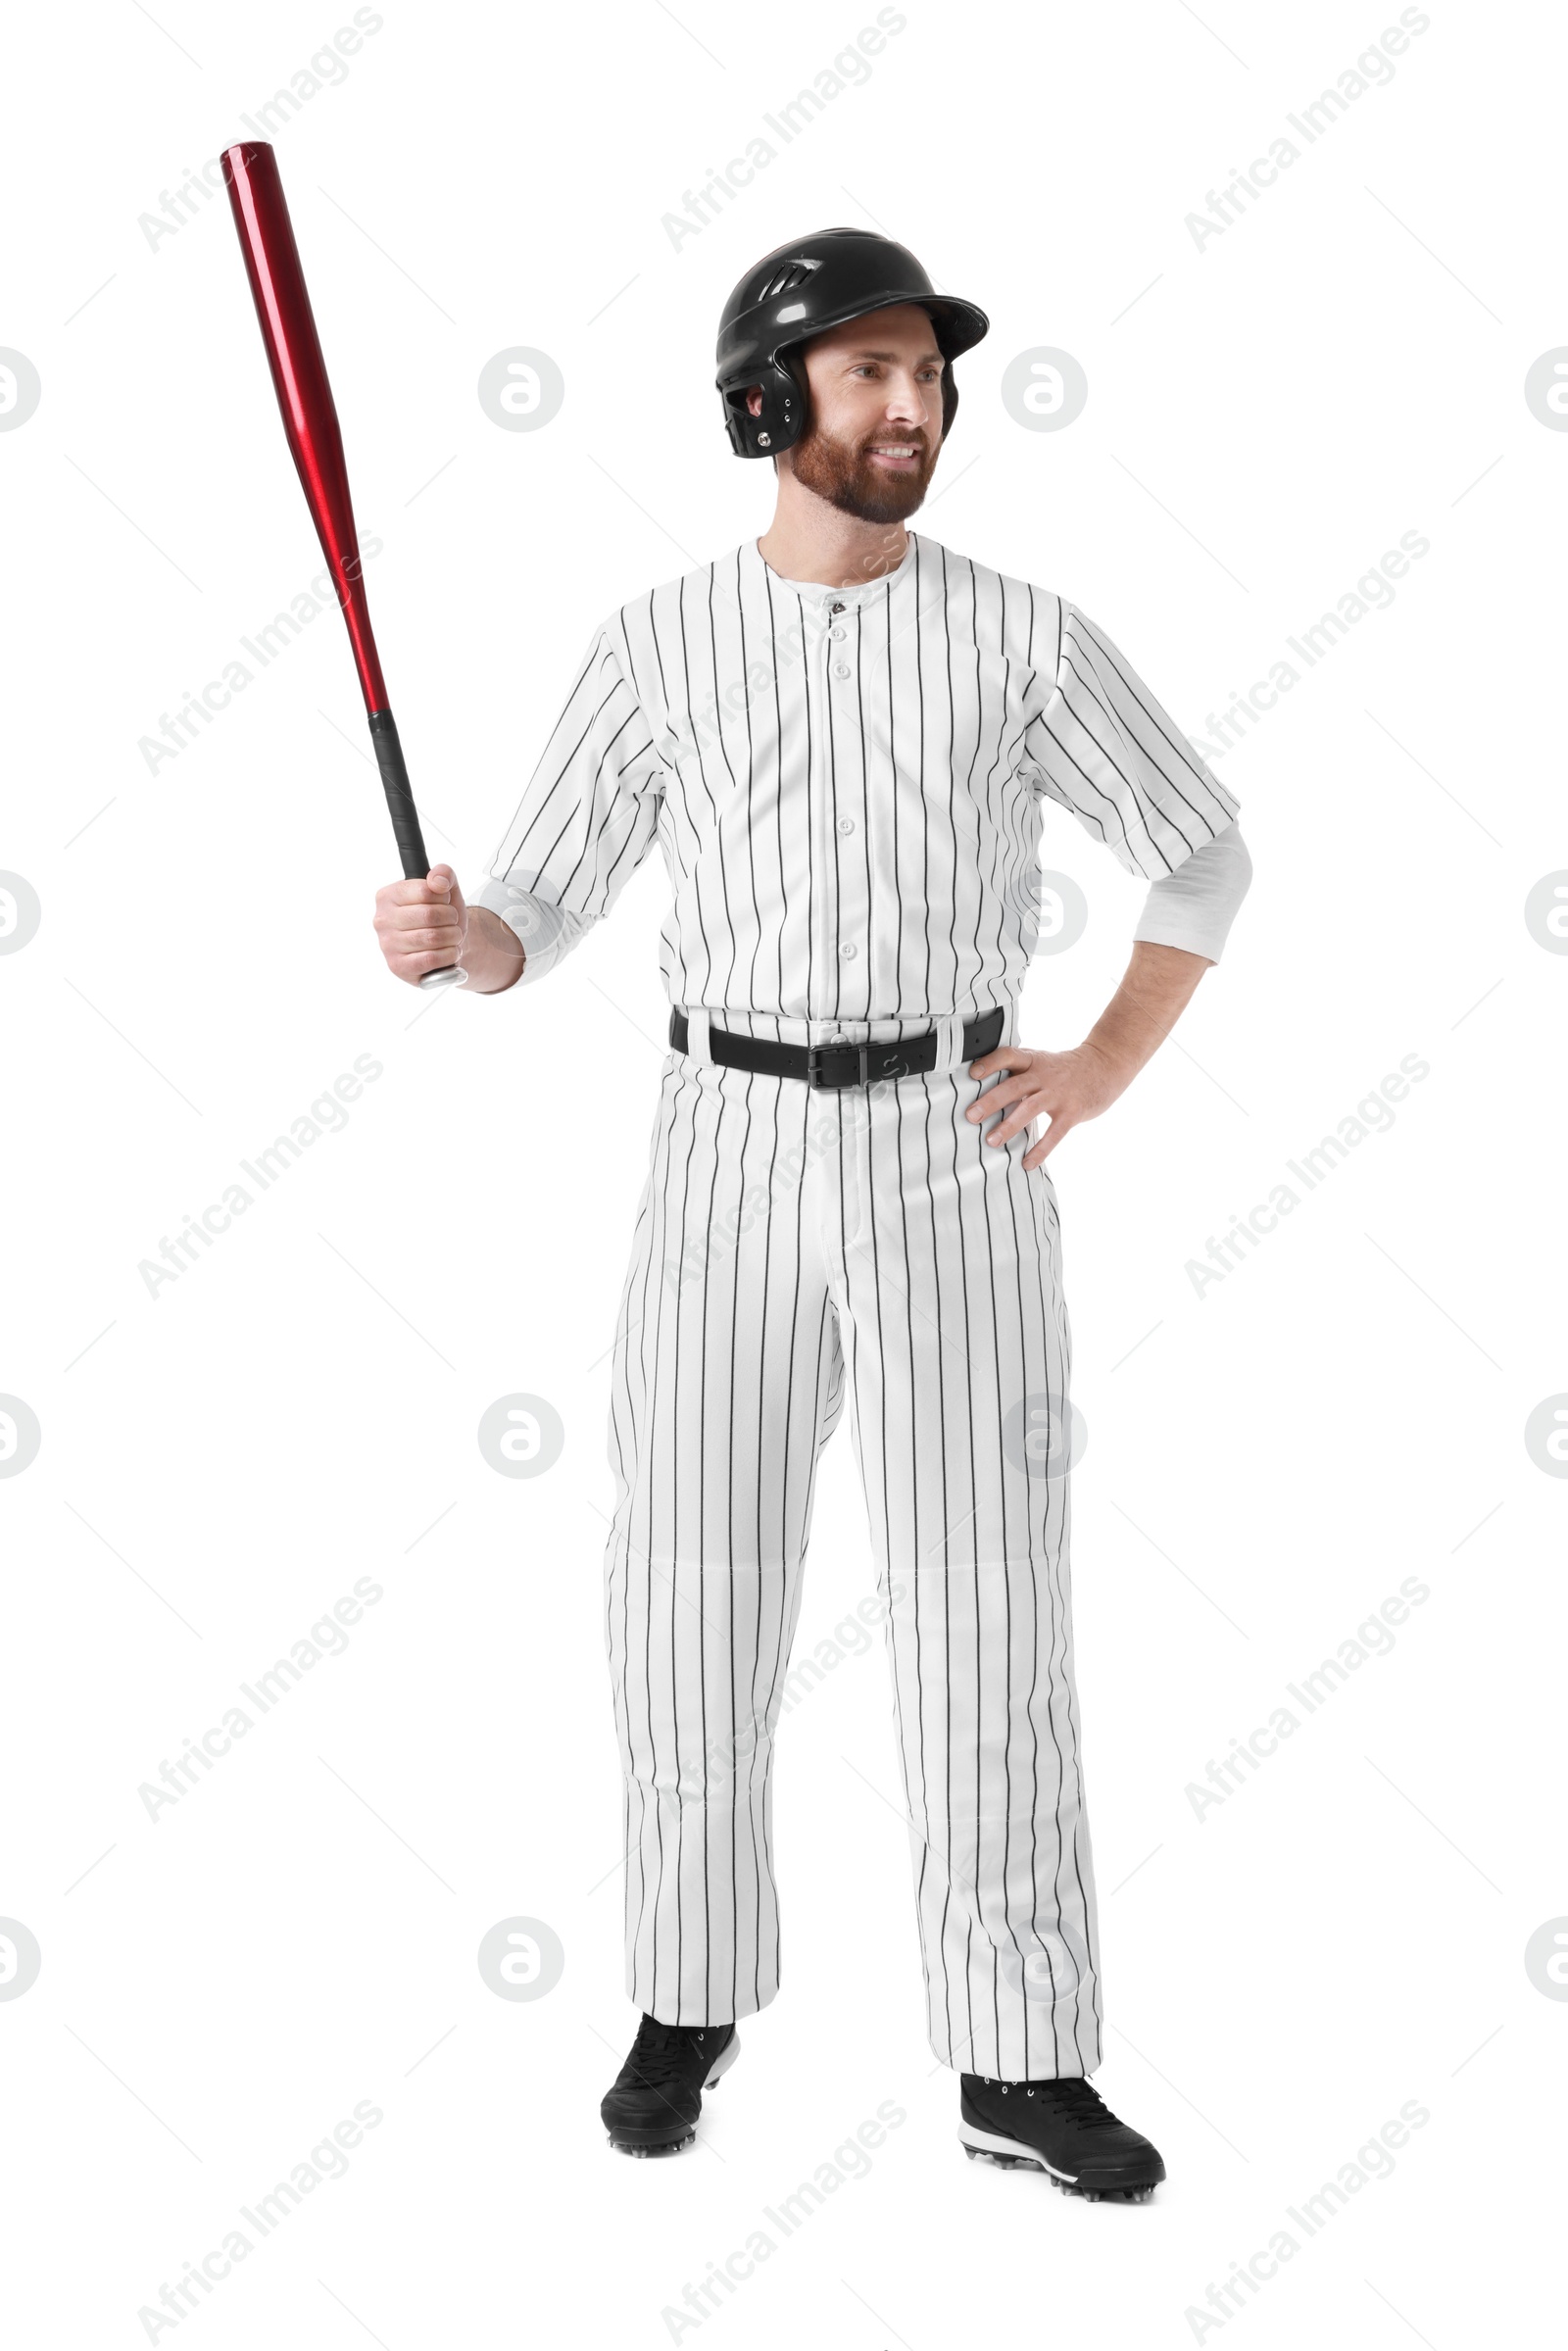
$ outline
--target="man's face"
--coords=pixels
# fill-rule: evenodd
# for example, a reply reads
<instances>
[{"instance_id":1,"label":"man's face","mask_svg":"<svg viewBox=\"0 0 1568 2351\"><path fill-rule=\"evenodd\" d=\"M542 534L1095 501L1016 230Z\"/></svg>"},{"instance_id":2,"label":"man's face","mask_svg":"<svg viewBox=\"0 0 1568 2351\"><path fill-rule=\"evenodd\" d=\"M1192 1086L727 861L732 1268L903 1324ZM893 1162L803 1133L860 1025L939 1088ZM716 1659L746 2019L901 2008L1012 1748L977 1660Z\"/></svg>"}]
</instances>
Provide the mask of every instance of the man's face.
<instances>
[{"instance_id":1,"label":"man's face","mask_svg":"<svg viewBox=\"0 0 1568 2351\"><path fill-rule=\"evenodd\" d=\"M805 346L804 359L812 406L808 433L780 459L808 488L846 513L875 523L901 523L923 503L937 460L942 432L944 364L927 312L910 304L876 311L824 333ZM747 395L752 415L760 412L760 392Z\"/></svg>"}]
</instances>

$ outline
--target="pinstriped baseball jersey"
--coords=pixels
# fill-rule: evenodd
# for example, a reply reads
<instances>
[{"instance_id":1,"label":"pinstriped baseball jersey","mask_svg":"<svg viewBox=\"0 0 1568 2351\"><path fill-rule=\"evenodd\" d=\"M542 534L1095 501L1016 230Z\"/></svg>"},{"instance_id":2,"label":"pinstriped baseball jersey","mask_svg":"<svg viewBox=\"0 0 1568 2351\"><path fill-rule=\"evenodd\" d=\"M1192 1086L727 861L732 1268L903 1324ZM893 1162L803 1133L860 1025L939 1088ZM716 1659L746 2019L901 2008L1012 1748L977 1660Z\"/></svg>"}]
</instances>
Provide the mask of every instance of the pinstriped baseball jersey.
<instances>
[{"instance_id":1,"label":"pinstriped baseball jersey","mask_svg":"<svg viewBox=\"0 0 1568 2351\"><path fill-rule=\"evenodd\" d=\"M737 1026L864 1019L926 1022L1015 999L1037 943L1036 885L1044 797L1062 804L1133 873L1154 880L1231 825L1238 806L1109 639L1075 607L913 534L899 569L870 583L836 589L780 579L752 542L623 606L597 630L564 711L498 851L478 901L510 921L528 951L522 982L540 979L609 908L657 837L673 885L661 960L672 1003L756 1017Z\"/></svg>"},{"instance_id":2,"label":"pinstriped baseball jersey","mask_svg":"<svg viewBox=\"0 0 1568 2351\"><path fill-rule=\"evenodd\" d=\"M779 1985L780 1932L770 1821L775 1730L789 1679L819 1452L848 1401L884 1608L931 2046L948 2065L1011 2080L1089 2073L1099 2061L1101 2006L1093 1870L1080 1770L1068 1575L1069 1346L1054 1188L1045 1166L1024 1169L1028 1131L996 1150L964 1112L985 1090L962 1062L963 1021L998 1006L1008 1044L1036 937L1036 868L1047 797L1156 888L1232 828L1237 807L1110 641L1073 606L914 535L896 572L847 589L783 580L753 543L619 608L594 639L479 897L522 938L525 982L542 978L603 915L657 838L673 887L661 955L667 991L690 1014L687 1052L669 1053L616 1328L610 1427L616 1502L607 1551L605 1627L624 1778L626 1986L636 2004L668 2024L720 2023L765 2006ZM845 1094L713 1063L713 1024L796 1043L890 1041L936 1028L935 1068Z\"/></svg>"}]
</instances>

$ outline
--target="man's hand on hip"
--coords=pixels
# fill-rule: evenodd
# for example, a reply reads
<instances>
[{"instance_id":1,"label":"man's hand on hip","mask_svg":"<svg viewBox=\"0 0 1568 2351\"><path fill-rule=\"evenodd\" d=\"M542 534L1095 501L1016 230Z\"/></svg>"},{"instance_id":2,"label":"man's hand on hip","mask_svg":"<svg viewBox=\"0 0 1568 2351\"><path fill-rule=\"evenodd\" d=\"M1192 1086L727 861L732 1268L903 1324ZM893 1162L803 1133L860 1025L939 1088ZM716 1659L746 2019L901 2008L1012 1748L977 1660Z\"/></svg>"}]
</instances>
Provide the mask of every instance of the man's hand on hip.
<instances>
[{"instance_id":1,"label":"man's hand on hip","mask_svg":"<svg viewBox=\"0 0 1568 2351\"><path fill-rule=\"evenodd\" d=\"M983 1080L999 1070L1007 1073L966 1109L970 1121L996 1120L984 1141L1002 1147L1040 1116L1050 1120L1048 1133L1025 1153L1022 1164L1028 1170L1042 1163L1075 1125L1102 1113L1122 1094L1172 1028L1210 962L1204 956L1152 942L1138 941L1119 989L1082 1046L1060 1053L1004 1046L969 1064L970 1075Z\"/></svg>"},{"instance_id":2,"label":"man's hand on hip","mask_svg":"<svg viewBox=\"0 0 1568 2351\"><path fill-rule=\"evenodd\" d=\"M1087 1042L1074 1050L1055 1052L1004 1046L970 1064L970 1074L983 1079L1000 1070L1007 1073L969 1106L965 1116L976 1122L997 1118L984 1140L992 1146L1003 1146L1038 1118L1049 1119L1049 1134L1025 1153L1022 1163L1027 1170L1041 1163L1073 1126L1107 1109L1129 1081L1100 1050Z\"/></svg>"}]
</instances>

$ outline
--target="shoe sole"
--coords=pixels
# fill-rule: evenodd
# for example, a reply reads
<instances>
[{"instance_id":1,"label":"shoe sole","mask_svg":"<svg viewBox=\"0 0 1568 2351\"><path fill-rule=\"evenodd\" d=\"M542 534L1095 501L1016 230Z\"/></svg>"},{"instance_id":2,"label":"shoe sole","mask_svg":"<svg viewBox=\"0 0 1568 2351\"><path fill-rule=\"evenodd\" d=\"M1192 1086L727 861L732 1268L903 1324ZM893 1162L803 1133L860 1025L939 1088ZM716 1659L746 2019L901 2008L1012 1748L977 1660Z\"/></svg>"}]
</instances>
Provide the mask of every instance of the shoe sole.
<instances>
[{"instance_id":1,"label":"shoe sole","mask_svg":"<svg viewBox=\"0 0 1568 2351\"><path fill-rule=\"evenodd\" d=\"M1068 2175L1049 2163L1041 2153L1019 2141L960 2121L957 2133L968 2159L989 2161L1001 2168L1031 2168L1043 2172L1065 2194L1077 2194L1087 2201L1149 2202L1156 2185L1165 2178L1163 2167L1151 2179L1112 2175Z\"/></svg>"},{"instance_id":2,"label":"shoe sole","mask_svg":"<svg viewBox=\"0 0 1568 2351\"><path fill-rule=\"evenodd\" d=\"M696 2131L694 2126L681 2135L662 2140L643 2141L608 2134L608 2143L618 2152L636 2158L647 2158L677 2154L696 2142ZM702 2086L705 2091L711 2089L728 2070L739 2052L739 2036L737 2029L724 2050L717 2059Z\"/></svg>"}]
</instances>

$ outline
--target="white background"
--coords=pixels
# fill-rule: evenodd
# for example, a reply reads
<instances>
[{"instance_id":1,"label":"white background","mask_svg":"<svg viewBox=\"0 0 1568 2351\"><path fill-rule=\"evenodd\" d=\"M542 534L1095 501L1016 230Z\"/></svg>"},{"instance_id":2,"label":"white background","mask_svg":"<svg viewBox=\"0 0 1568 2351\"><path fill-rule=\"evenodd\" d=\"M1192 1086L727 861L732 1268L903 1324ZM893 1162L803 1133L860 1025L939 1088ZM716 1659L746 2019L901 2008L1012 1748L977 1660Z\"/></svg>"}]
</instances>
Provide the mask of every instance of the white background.
<instances>
[{"instance_id":1,"label":"white background","mask_svg":"<svg viewBox=\"0 0 1568 2351\"><path fill-rule=\"evenodd\" d=\"M599 1624L609 1346L661 1068L660 860L547 985L499 1000L422 1000L387 978L368 922L395 862L342 629L328 613L154 774L137 746L318 570L222 196L154 246L140 224L349 19L305 5L98 4L12 28L2 171L12 235L0 338L40 371L38 413L1 440L10 683L3 865L37 890L41 928L0 966L10 1108L1 1385L39 1416L38 1458L1 1486L6 1833L0 1910L38 1937L39 1981L0 2011L16 2340L109 2348L360 2100L384 2116L351 2159L161 2340L239 2346L693 2342L934 2351L957 2340L1403 2345L1535 2339L1567 2012L1527 1979L1526 1940L1568 1907L1558 1820L1563 1484L1526 1454L1526 1415L1568 1385L1559 1225L1563 959L1526 930L1526 893L1568 860L1562 807L1560 541L1567 442L1526 407L1525 370L1568 336L1560 238L1562 29L1545 12L1449 6L1238 222L1199 247L1185 220L1397 19L1393 6L931 7L710 225L675 249L662 220L855 38L870 7L513 9L403 4L275 137L346 435L380 644L432 848L478 877L598 619L621 600L765 526L771 475L729 455L710 372L722 298L755 257L810 225L877 222L992 316L921 529L1086 606L1196 736L1409 530L1431 551L1216 766L1241 799L1257 876L1225 961L1130 1097L1055 1155L1088 1452L1078 1475L1075 1606L1110 2029L1102 2090L1164 2150L1171 2177L1150 2208L1088 2207L959 2156L954 2083L927 2052L884 1663L849 1660L785 1720L777 1785L787 1979L679 2163L629 2164L606 2149L596 2105L630 2037L617 1923L618 1781ZM1140 891L1062 815L1047 852L1090 896L1088 934L1031 979L1028 1040L1076 1042L1117 980ZM363 1576L382 1589L350 1639L156 1822L137 1793ZM382 1065L348 1116L156 1298L137 1268L362 1054ZM1198 1296L1188 1265L1408 1054L1431 1074L1239 1268ZM1199 1818L1187 1790L1409 1576L1431 1596L1242 1788ZM886 2100L907 2120L721 2307L680 2332L663 2315ZM800 1641L814 1647L869 1589L864 1520L844 1434L826 1456ZM566 1441L548 1476L503 1480L476 1447L480 1412L514 1391L552 1401ZM477 404L479 368L514 344L549 352L567 393L547 429L502 432ZM1024 431L998 392L1008 360L1046 344L1081 361L1090 401L1067 430ZM486 1929L520 1914L560 1935L565 1973L543 2000L498 1999L474 1959ZM1409 2100L1431 2121L1311 2239L1286 2218ZM1186 2313L1283 2227L1301 2249L1211 2334Z\"/></svg>"}]
</instances>

